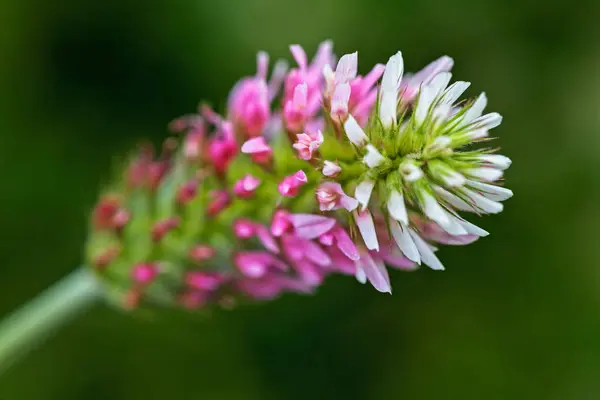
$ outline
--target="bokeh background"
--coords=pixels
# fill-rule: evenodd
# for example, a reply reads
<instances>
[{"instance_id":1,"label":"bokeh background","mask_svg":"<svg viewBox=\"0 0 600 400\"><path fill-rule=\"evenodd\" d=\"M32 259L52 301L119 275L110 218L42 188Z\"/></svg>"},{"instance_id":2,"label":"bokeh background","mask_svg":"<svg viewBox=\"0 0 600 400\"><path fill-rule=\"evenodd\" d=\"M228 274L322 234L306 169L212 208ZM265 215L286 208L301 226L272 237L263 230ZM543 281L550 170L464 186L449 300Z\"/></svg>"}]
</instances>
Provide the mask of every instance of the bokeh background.
<instances>
[{"instance_id":1,"label":"bokeh background","mask_svg":"<svg viewBox=\"0 0 600 400\"><path fill-rule=\"evenodd\" d=\"M142 138L160 139L170 118L193 111L201 98L222 106L231 85L241 76L254 73L256 50L289 58L287 44L300 43L312 53L321 39L333 38L338 54L358 50L362 71L402 48L407 70L416 70L444 53L455 57L454 77L473 82L469 95L486 90L491 108L503 114L506 122L496 131L504 153L515 161L506 178L515 193L503 214L478 220L492 235L467 248L443 248L442 253L447 272L392 273L393 296L381 294L346 277L332 277L314 298L289 295L275 302L216 312L208 318L171 314L136 319L101 305L70 325L0 377L0 398L8 400L51 399L488 399L599 399L600 393L600 3L595 0L453 0L300 0L119 0L89 1L1 0L0 15L0 313L6 314L77 266L85 238L87 214L103 181L108 180L115 155L123 154Z\"/></svg>"}]
</instances>

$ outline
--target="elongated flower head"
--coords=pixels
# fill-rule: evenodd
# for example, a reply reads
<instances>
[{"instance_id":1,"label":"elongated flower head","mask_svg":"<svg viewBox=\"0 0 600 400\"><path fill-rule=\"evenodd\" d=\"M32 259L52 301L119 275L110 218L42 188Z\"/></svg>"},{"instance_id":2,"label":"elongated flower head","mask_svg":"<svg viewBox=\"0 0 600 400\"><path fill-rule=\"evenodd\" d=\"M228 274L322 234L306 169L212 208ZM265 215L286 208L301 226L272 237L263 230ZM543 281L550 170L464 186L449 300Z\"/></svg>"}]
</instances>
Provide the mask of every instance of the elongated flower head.
<instances>
[{"instance_id":1,"label":"elongated flower head","mask_svg":"<svg viewBox=\"0 0 600 400\"><path fill-rule=\"evenodd\" d=\"M92 214L86 261L105 282L107 297L127 309L149 306L177 306L192 310L212 305L231 307L237 299L269 300L285 292L313 293L330 274L354 275L359 282L369 282L380 292L392 292L388 267L412 271L422 264L439 271L445 268L435 253L439 245L466 245L489 233L464 219L459 213L487 214L500 212L512 192L500 184L511 160L487 146L490 131L501 123L499 113L484 113L488 101L484 93L471 100L460 100L470 83L460 81L450 84L452 59L444 56L414 75L404 74L404 59L400 51L362 76L358 74L358 53L344 55L334 64L331 42L323 42L310 64L301 46L290 47L297 65L287 72L283 62L277 62L268 80L268 55L259 52L257 75L241 80L232 91L223 117L205 104L198 115L181 116L169 125L174 135L166 139L160 157L145 146L130 158L125 173L104 191Z\"/></svg>"}]
</instances>

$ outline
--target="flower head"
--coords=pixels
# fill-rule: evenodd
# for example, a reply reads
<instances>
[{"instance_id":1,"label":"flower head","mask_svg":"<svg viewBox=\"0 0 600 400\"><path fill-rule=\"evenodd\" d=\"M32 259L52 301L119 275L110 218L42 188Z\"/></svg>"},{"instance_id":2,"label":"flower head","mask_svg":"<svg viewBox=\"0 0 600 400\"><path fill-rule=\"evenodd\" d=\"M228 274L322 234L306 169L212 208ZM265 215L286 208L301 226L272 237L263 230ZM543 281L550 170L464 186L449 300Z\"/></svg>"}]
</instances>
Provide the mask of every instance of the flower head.
<instances>
[{"instance_id":1,"label":"flower head","mask_svg":"<svg viewBox=\"0 0 600 400\"><path fill-rule=\"evenodd\" d=\"M108 293L129 309L144 305L180 306L190 310L214 305L230 308L239 296L263 301L287 292L312 293L332 274L354 275L360 282L370 282L379 292L392 292L388 267L410 271L423 264L435 270L445 269L436 252L441 245L467 245L489 233L463 218L462 213L487 214L499 213L512 192L501 184L511 160L486 146L491 130L499 126L503 118L497 113L484 113L488 100L484 93L472 100L459 100L470 84L462 81L451 83L453 60L445 55L414 75L406 74L401 51L391 56L385 65L379 63L364 76L358 75L358 53L348 53L335 64L331 42L325 41L309 64L305 51L297 44L290 48L297 65L287 72L283 62L278 62L267 81L268 56L259 52L256 75L242 79L231 92L224 117L203 105L199 115L187 115L172 122L170 128L177 136L168 138L158 159L147 147L133 157L123 179L102 196L91 217L91 232L87 248L88 262L112 289Z\"/></svg>"}]
</instances>

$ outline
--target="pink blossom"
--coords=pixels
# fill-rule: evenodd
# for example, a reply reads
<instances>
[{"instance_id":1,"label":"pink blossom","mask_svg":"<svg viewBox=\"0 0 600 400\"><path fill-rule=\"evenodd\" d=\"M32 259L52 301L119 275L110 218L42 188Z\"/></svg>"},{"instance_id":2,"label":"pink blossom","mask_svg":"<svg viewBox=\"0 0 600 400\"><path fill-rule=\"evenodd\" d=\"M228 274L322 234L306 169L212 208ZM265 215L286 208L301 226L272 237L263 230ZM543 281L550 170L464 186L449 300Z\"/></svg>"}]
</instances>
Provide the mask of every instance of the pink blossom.
<instances>
[{"instance_id":1,"label":"pink blossom","mask_svg":"<svg viewBox=\"0 0 600 400\"><path fill-rule=\"evenodd\" d=\"M308 88L306 83L301 83L295 87L293 97L284 104L283 113L283 118L287 129L292 132L297 132L302 130L307 120L309 119L310 115L308 108Z\"/></svg>"},{"instance_id":2,"label":"pink blossom","mask_svg":"<svg viewBox=\"0 0 600 400\"><path fill-rule=\"evenodd\" d=\"M186 204L193 200L196 196L199 182L195 179L192 179L185 183L180 186L177 192L177 200L179 204Z\"/></svg>"},{"instance_id":3,"label":"pink blossom","mask_svg":"<svg viewBox=\"0 0 600 400\"><path fill-rule=\"evenodd\" d=\"M319 130L316 134L312 134L305 133L297 134L297 141L293 144L293 148L297 150L299 158L303 160L308 160L312 159L314 152L320 147L324 140L323 133Z\"/></svg>"},{"instance_id":4,"label":"pink blossom","mask_svg":"<svg viewBox=\"0 0 600 400\"><path fill-rule=\"evenodd\" d=\"M262 300L270 300L280 295L284 292L311 293L313 289L300 279L275 273L269 273L258 279L245 279L239 280L236 284L237 288L242 292L255 299Z\"/></svg>"},{"instance_id":5,"label":"pink blossom","mask_svg":"<svg viewBox=\"0 0 600 400\"><path fill-rule=\"evenodd\" d=\"M169 217L158 222L153 225L151 235L153 241L157 242L161 240L166 234L174 229L179 226L180 222L180 217Z\"/></svg>"},{"instance_id":6,"label":"pink blossom","mask_svg":"<svg viewBox=\"0 0 600 400\"><path fill-rule=\"evenodd\" d=\"M236 182L233 189L235 194L239 197L245 199L249 198L253 196L255 191L260 184L261 180L255 177L250 174L248 174Z\"/></svg>"},{"instance_id":7,"label":"pink blossom","mask_svg":"<svg viewBox=\"0 0 600 400\"><path fill-rule=\"evenodd\" d=\"M287 231L292 227L292 224L289 217L290 213L284 210L276 210L273 216L271 225L270 230L273 236L278 237Z\"/></svg>"},{"instance_id":8,"label":"pink blossom","mask_svg":"<svg viewBox=\"0 0 600 400\"><path fill-rule=\"evenodd\" d=\"M351 94L351 87L349 83L344 83L336 86L331 101L331 110L330 114L332 119L336 121L344 122L347 118L349 111L349 102Z\"/></svg>"},{"instance_id":9,"label":"pink blossom","mask_svg":"<svg viewBox=\"0 0 600 400\"><path fill-rule=\"evenodd\" d=\"M129 220L129 212L120 206L122 202L120 197L108 195L102 198L94 210L93 217L93 222L96 229L122 229Z\"/></svg>"},{"instance_id":10,"label":"pink blossom","mask_svg":"<svg viewBox=\"0 0 600 400\"><path fill-rule=\"evenodd\" d=\"M264 248L275 254L279 253L279 248L275 239L267 227L261 224L245 219L239 219L234 222L233 229L235 234L238 238L245 239L257 236Z\"/></svg>"},{"instance_id":11,"label":"pink blossom","mask_svg":"<svg viewBox=\"0 0 600 400\"><path fill-rule=\"evenodd\" d=\"M207 215L211 216L215 216L217 215L230 204L230 197L227 191L221 190L217 190L210 192L211 201L209 203L206 211Z\"/></svg>"},{"instance_id":12,"label":"pink blossom","mask_svg":"<svg viewBox=\"0 0 600 400\"><path fill-rule=\"evenodd\" d=\"M324 94L326 100L330 101L339 85L342 85L347 83L356 77L358 65L358 57L357 52L349 54L343 55L338 62L335 72L330 69L332 68L328 65L324 66L323 72L326 84L326 88Z\"/></svg>"},{"instance_id":13,"label":"pink blossom","mask_svg":"<svg viewBox=\"0 0 600 400\"><path fill-rule=\"evenodd\" d=\"M283 103L284 107L284 119L287 129L293 132L300 132L305 123L313 117L319 109L321 100L324 81L322 71L326 65L330 66L333 62L332 46L331 42L327 41L320 45L316 55L310 65L308 65L306 54L301 46L295 45L289 47L298 65L298 68L291 69L285 79ZM300 89L302 98L296 98L296 93L298 85L306 85L306 88ZM297 108L298 102L295 100L300 100L303 105L303 110L299 113Z\"/></svg>"},{"instance_id":14,"label":"pink blossom","mask_svg":"<svg viewBox=\"0 0 600 400\"><path fill-rule=\"evenodd\" d=\"M254 162L263 164L269 162L271 158L272 154L272 149L266 142L264 137L260 136L255 138L250 139L243 144L241 149L242 153L250 154Z\"/></svg>"},{"instance_id":15,"label":"pink blossom","mask_svg":"<svg viewBox=\"0 0 600 400\"><path fill-rule=\"evenodd\" d=\"M377 93L376 83L383 73L385 68L384 65L378 64L365 76L357 76L357 53L343 55L339 61L334 73L330 68L325 67L324 72L326 83L326 87L324 95L326 101L329 105L331 118L337 123L344 123L350 113L351 113L361 126L365 125L376 101Z\"/></svg>"},{"instance_id":16,"label":"pink blossom","mask_svg":"<svg viewBox=\"0 0 600 400\"><path fill-rule=\"evenodd\" d=\"M298 195L301 186L309 182L306 175L301 169L292 175L285 177L279 185L278 188L280 194L285 197L294 197Z\"/></svg>"},{"instance_id":17,"label":"pink blossom","mask_svg":"<svg viewBox=\"0 0 600 400\"><path fill-rule=\"evenodd\" d=\"M216 253L215 249L207 245L196 245L190 249L189 254L190 259L196 262L202 262L211 259Z\"/></svg>"},{"instance_id":18,"label":"pink blossom","mask_svg":"<svg viewBox=\"0 0 600 400\"><path fill-rule=\"evenodd\" d=\"M215 136L209 141L208 148L208 158L218 173L224 173L237 153L237 145L235 138L232 124L226 121L222 121L219 126Z\"/></svg>"},{"instance_id":19,"label":"pink blossom","mask_svg":"<svg viewBox=\"0 0 600 400\"><path fill-rule=\"evenodd\" d=\"M286 271L287 265L276 257L267 252L261 251L247 251L245 252L240 252L234 256L234 263L245 276L251 278L259 278L265 276L270 269L273 268Z\"/></svg>"},{"instance_id":20,"label":"pink blossom","mask_svg":"<svg viewBox=\"0 0 600 400\"><path fill-rule=\"evenodd\" d=\"M342 170L342 168L335 162L330 161L326 160L324 163L322 170L323 175L327 177L336 177Z\"/></svg>"},{"instance_id":21,"label":"pink blossom","mask_svg":"<svg viewBox=\"0 0 600 400\"><path fill-rule=\"evenodd\" d=\"M187 291L179 296L178 301L183 307L187 309L192 310L200 308L206 304L208 300L207 292L197 291Z\"/></svg>"},{"instance_id":22,"label":"pink blossom","mask_svg":"<svg viewBox=\"0 0 600 400\"><path fill-rule=\"evenodd\" d=\"M377 64L366 76L358 76L350 82L350 97L348 103L348 108L350 112L359 123L363 127L367 122L377 98L377 88L376 84L386 68L383 64Z\"/></svg>"},{"instance_id":23,"label":"pink blossom","mask_svg":"<svg viewBox=\"0 0 600 400\"><path fill-rule=\"evenodd\" d=\"M320 211L329 211L344 208L348 211L352 211L358 207L358 201L355 199L345 194L340 184L336 182L323 182L317 189L316 194L320 207Z\"/></svg>"},{"instance_id":24,"label":"pink blossom","mask_svg":"<svg viewBox=\"0 0 600 400\"><path fill-rule=\"evenodd\" d=\"M262 134L267 123L270 117L270 106L269 91L266 80L268 64L268 56L264 53L259 53L257 57L257 72L256 76L243 79L235 85L229 97L228 105L229 115L235 126L240 128L247 136L257 136Z\"/></svg>"},{"instance_id":25,"label":"pink blossom","mask_svg":"<svg viewBox=\"0 0 600 400\"><path fill-rule=\"evenodd\" d=\"M201 157L204 143L204 139L205 137L203 132L194 131L187 134L184 140L183 147L183 152L186 158L187 159L192 161L197 160Z\"/></svg>"},{"instance_id":26,"label":"pink blossom","mask_svg":"<svg viewBox=\"0 0 600 400\"><path fill-rule=\"evenodd\" d=\"M204 133L205 127L203 118L199 115L195 114L188 114L175 119L169 123L168 129L172 132L176 133L180 133L189 130L195 132L199 132Z\"/></svg>"},{"instance_id":27,"label":"pink blossom","mask_svg":"<svg viewBox=\"0 0 600 400\"><path fill-rule=\"evenodd\" d=\"M239 219L234 222L233 227L233 231L237 238L246 239L252 237L256 234L255 223L247 219Z\"/></svg>"},{"instance_id":28,"label":"pink blossom","mask_svg":"<svg viewBox=\"0 0 600 400\"><path fill-rule=\"evenodd\" d=\"M224 278L221 274L212 272L207 272L193 271L187 273L185 277L185 281L187 285L191 288L198 290L207 291L213 291L217 289L221 284L224 280Z\"/></svg>"},{"instance_id":29,"label":"pink blossom","mask_svg":"<svg viewBox=\"0 0 600 400\"><path fill-rule=\"evenodd\" d=\"M151 264L139 264L133 267L132 274L132 279L141 284L148 284L154 280L158 274L158 269L155 265Z\"/></svg>"}]
</instances>

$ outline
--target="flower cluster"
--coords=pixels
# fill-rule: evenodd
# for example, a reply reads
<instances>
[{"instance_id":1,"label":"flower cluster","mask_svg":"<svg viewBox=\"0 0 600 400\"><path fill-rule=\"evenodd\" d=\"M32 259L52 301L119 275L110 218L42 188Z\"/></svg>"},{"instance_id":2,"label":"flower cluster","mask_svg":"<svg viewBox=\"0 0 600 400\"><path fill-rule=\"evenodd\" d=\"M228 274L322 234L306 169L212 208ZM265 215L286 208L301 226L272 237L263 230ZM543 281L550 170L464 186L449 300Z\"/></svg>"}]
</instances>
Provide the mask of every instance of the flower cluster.
<instances>
[{"instance_id":1,"label":"flower cluster","mask_svg":"<svg viewBox=\"0 0 600 400\"><path fill-rule=\"evenodd\" d=\"M444 56L413 75L405 75L400 51L385 64L378 64L363 76L358 74L358 53L343 55L336 64L331 42L323 42L311 63L301 46L290 46L297 65L289 70L285 62L277 62L269 75L268 55L259 52L257 74L241 80L230 93L227 110L222 116L204 104L197 114L182 116L169 125L174 135L166 139L159 157L147 146L132 157L122 177L105 191L94 210L87 249L88 261L106 284L108 297L129 308L158 304L198 308L210 303L230 306L236 298L271 299L284 292L312 293L331 272L353 275L362 283L369 281L379 292L392 292L387 267L410 270L424 264L435 270L445 269L435 253L439 244L465 245L488 233L464 219L458 211L481 214L498 213L512 192L498 184L511 161L492 148L472 145L489 141L489 130L498 126L502 117L496 113L483 114L487 101L484 93L470 101L458 101L470 84L460 81L450 84L453 59Z\"/></svg>"}]
</instances>

